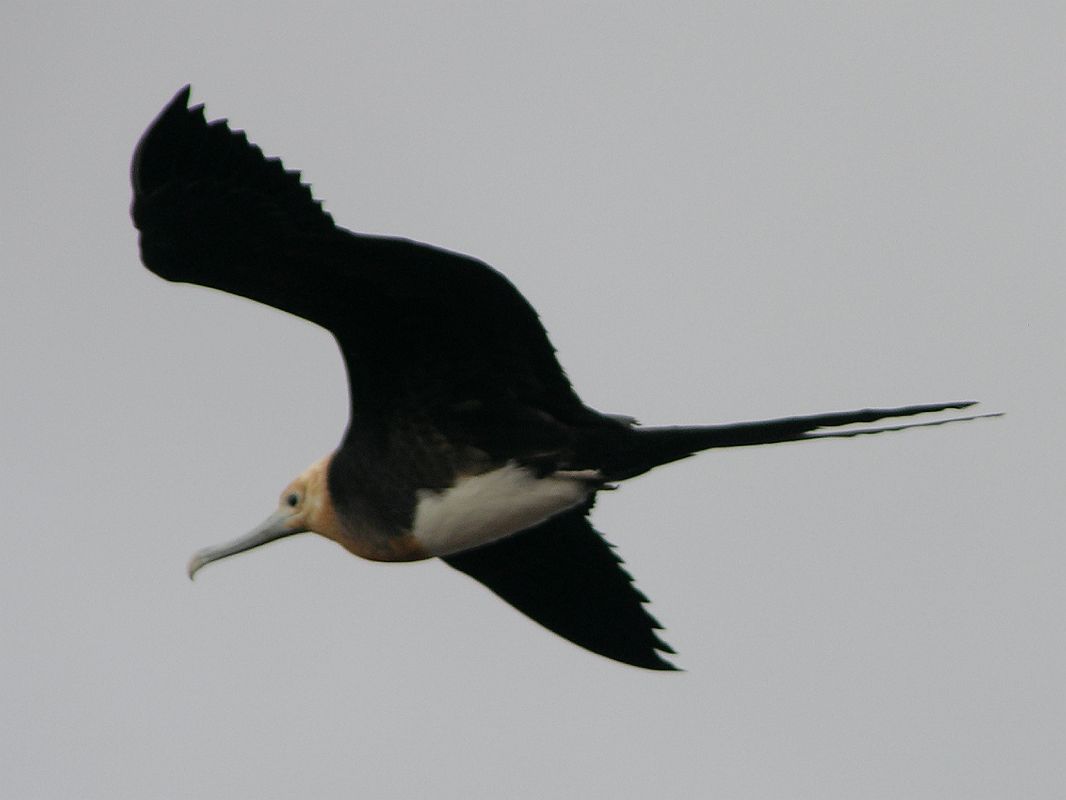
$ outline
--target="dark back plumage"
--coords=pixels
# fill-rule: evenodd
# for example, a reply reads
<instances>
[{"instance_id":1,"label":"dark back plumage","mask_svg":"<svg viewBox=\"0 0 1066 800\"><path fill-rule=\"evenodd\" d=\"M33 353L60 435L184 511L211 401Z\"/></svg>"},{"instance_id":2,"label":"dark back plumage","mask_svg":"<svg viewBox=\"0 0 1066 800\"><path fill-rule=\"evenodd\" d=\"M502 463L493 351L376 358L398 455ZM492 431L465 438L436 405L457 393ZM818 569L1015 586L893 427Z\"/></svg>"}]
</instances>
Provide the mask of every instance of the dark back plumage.
<instances>
[{"instance_id":1,"label":"dark back plumage","mask_svg":"<svg viewBox=\"0 0 1066 800\"><path fill-rule=\"evenodd\" d=\"M156 119L138 144L132 165L133 219L140 232L141 259L153 272L168 280L200 284L253 299L320 324L336 336L348 367L354 403L364 414L379 405L395 408L413 399L428 413L437 402L445 409L508 402L542 411L567 422L594 421L600 416L583 406L565 376L535 311L503 275L476 259L404 239L362 235L337 227L296 172L286 171L279 160L268 158L239 131L231 131L224 120L207 123L202 106L188 107L189 87L183 88Z\"/></svg>"}]
</instances>

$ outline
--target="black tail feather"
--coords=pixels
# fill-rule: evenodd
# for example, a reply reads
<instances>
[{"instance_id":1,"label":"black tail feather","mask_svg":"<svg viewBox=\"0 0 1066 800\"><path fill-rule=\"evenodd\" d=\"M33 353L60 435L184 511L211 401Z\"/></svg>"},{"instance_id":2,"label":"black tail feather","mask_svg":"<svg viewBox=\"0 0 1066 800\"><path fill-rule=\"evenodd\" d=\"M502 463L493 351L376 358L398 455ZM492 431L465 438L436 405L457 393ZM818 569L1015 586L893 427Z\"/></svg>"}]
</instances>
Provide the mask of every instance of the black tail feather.
<instances>
[{"instance_id":1,"label":"black tail feather","mask_svg":"<svg viewBox=\"0 0 1066 800\"><path fill-rule=\"evenodd\" d=\"M615 452L606 470L609 480L623 480L643 473L659 465L682 459L706 449L755 445L825 438L844 438L900 430L913 427L925 427L1000 415L986 414L840 431L824 431L820 429L949 410L961 410L976 405L974 401L917 405L896 408L866 409L710 426L687 426L634 429L629 445Z\"/></svg>"}]
</instances>

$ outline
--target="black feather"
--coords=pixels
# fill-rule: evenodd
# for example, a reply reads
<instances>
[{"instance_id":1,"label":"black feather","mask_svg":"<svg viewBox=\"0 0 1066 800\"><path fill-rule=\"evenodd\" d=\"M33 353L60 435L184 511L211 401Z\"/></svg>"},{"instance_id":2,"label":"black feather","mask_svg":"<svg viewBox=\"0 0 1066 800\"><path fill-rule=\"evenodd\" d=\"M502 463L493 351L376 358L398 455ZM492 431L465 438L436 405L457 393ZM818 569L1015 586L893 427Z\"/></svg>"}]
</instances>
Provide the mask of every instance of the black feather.
<instances>
[{"instance_id":1,"label":"black feather","mask_svg":"<svg viewBox=\"0 0 1066 800\"><path fill-rule=\"evenodd\" d=\"M611 545L592 526L587 517L591 501L583 507L561 514L534 528L480 548L445 557L443 561L480 582L517 609L546 628L580 646L614 660L649 669L664 670L677 669L660 655L675 652L654 633L662 626L645 610L646 597L636 589Z\"/></svg>"}]
</instances>

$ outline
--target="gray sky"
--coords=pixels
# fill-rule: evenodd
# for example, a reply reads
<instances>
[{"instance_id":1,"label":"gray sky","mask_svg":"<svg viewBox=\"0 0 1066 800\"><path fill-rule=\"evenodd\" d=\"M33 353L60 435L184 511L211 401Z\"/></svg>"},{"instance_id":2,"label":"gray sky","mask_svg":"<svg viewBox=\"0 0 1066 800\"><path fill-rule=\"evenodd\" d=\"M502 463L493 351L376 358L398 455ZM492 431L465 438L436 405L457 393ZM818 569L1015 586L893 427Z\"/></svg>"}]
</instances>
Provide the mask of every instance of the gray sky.
<instances>
[{"instance_id":1,"label":"gray sky","mask_svg":"<svg viewBox=\"0 0 1066 800\"><path fill-rule=\"evenodd\" d=\"M0 782L10 798L692 798L1056 798L1066 795L1064 657L1064 225L1064 14L1059 4L707 4L437 3L67 5L6 2L0 15L2 126L0 213L4 284L0 299L4 552L0 565ZM129 214L128 161L140 132L185 81L213 118L223 116L308 179L342 226L407 236L479 256L506 273L539 310L575 385L590 405L655 423L707 423L878 405L978 398L1007 418L891 436L719 452L660 469L601 499L594 520L620 549L687 672L657 675L611 663L543 632L470 580L438 563L396 566L362 562L316 536L297 537L209 568L191 585L183 568L193 549L241 534L271 511L284 484L337 443L346 419L342 363L325 331L242 299L162 282L140 267Z\"/></svg>"}]
</instances>

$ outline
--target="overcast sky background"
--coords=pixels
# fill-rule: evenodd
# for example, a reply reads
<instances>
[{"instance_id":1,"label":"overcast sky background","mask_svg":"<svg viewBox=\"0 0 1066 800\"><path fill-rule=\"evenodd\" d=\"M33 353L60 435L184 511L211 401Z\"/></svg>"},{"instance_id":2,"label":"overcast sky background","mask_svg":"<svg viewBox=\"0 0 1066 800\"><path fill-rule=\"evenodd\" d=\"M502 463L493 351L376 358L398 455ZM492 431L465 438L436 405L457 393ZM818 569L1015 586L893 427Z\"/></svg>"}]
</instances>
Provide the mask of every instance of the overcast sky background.
<instances>
[{"instance_id":1,"label":"overcast sky background","mask_svg":"<svg viewBox=\"0 0 1066 800\"><path fill-rule=\"evenodd\" d=\"M0 319L3 552L0 565L0 791L7 798L968 798L1059 798L1066 794L1063 367L1066 14L1059 3L720 4L424 3L43 4L6 1L0 11L2 293ZM653 424L720 422L867 406L977 399L1006 418L888 436L718 452L660 469L601 499L594 519L624 555L687 672L661 675L613 664L542 631L469 579L436 562L397 566L362 562L317 536L297 537L208 568L191 584L183 571L193 550L241 534L269 514L286 482L338 443L348 403L340 358L324 330L239 298L163 282L141 267L128 214L130 153L143 128L186 81L211 118L224 117L305 177L342 226L410 237L479 256L507 274L536 306L585 402Z\"/></svg>"}]
</instances>

